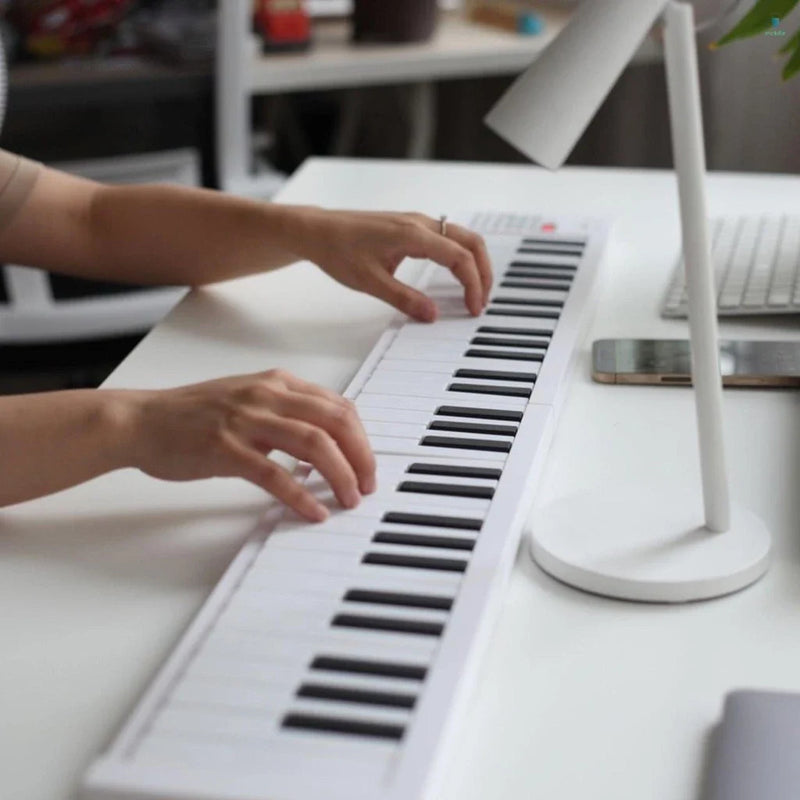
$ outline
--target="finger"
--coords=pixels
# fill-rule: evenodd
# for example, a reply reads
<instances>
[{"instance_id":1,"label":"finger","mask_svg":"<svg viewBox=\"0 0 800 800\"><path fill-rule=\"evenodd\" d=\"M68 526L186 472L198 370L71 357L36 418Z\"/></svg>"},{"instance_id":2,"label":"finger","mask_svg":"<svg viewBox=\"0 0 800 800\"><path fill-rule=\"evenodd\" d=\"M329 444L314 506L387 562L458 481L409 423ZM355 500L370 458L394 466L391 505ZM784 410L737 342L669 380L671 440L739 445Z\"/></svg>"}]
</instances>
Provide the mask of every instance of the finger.
<instances>
[{"instance_id":1,"label":"finger","mask_svg":"<svg viewBox=\"0 0 800 800\"><path fill-rule=\"evenodd\" d=\"M447 235L472 252L477 266L483 290L483 305L487 305L493 282L493 272L486 244L482 236L458 225L448 224L447 229Z\"/></svg>"},{"instance_id":2,"label":"finger","mask_svg":"<svg viewBox=\"0 0 800 800\"><path fill-rule=\"evenodd\" d=\"M483 309L485 292L475 258L471 251L452 239L441 235L438 231L439 223L429 219L428 221L436 226L436 232L421 224L418 228L419 235L409 243L408 255L412 257L430 259L449 269L465 289L465 300L468 310L475 316L479 315Z\"/></svg>"},{"instance_id":3,"label":"finger","mask_svg":"<svg viewBox=\"0 0 800 800\"><path fill-rule=\"evenodd\" d=\"M301 421L278 416L270 411L248 416L248 438L254 447L266 450L276 448L313 465L322 475L331 487L339 503L346 508L355 508L361 500L358 481L354 470L330 434L321 428Z\"/></svg>"},{"instance_id":4,"label":"finger","mask_svg":"<svg viewBox=\"0 0 800 800\"><path fill-rule=\"evenodd\" d=\"M355 471L360 491L366 495L376 490L376 462L366 432L353 404L330 390L297 379L291 383L289 392L272 409L278 413L298 419L324 429L333 437L340 449Z\"/></svg>"},{"instance_id":5,"label":"finger","mask_svg":"<svg viewBox=\"0 0 800 800\"><path fill-rule=\"evenodd\" d=\"M369 293L391 305L410 317L421 322L432 322L436 320L438 312L435 302L423 293L403 283L388 273L383 268L379 267L370 273L366 280L365 288Z\"/></svg>"},{"instance_id":6,"label":"finger","mask_svg":"<svg viewBox=\"0 0 800 800\"><path fill-rule=\"evenodd\" d=\"M232 474L247 480L263 489L303 517L313 522L323 522L329 515L328 509L315 498L313 494L293 477L290 472L275 462L265 457L262 453L243 444L231 437L227 443L228 450L233 462Z\"/></svg>"}]
</instances>

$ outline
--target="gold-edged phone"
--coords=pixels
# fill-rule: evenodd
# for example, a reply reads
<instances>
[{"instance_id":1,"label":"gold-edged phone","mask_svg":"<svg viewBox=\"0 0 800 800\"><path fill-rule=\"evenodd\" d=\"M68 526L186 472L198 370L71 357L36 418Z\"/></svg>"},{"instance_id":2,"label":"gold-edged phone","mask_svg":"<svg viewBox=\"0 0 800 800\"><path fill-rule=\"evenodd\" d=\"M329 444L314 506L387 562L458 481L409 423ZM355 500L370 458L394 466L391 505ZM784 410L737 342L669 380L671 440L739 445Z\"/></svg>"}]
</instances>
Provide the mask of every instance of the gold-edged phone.
<instances>
[{"instance_id":1,"label":"gold-edged phone","mask_svg":"<svg viewBox=\"0 0 800 800\"><path fill-rule=\"evenodd\" d=\"M620 384L687 385L691 383L689 342L685 340L603 339L593 343L593 379L599 382ZM720 363L724 386L776 387L800 387L800 342L778 341L720 341Z\"/></svg>"}]
</instances>

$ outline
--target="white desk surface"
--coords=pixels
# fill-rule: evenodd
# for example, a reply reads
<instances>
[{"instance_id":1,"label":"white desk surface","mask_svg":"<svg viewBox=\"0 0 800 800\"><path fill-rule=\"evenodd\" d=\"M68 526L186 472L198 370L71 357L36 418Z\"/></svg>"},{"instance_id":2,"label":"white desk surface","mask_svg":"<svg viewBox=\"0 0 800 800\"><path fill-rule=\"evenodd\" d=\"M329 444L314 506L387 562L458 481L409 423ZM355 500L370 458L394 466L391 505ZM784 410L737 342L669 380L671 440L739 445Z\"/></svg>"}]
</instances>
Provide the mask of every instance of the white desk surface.
<instances>
[{"instance_id":1,"label":"white desk surface","mask_svg":"<svg viewBox=\"0 0 800 800\"><path fill-rule=\"evenodd\" d=\"M569 18L569 12L552 9L541 11L546 26L540 35L525 36L469 22L460 11L443 13L435 35L430 41L410 44L353 44L350 40L351 23L345 20L314 22L314 46L307 52L283 54L257 55L250 61L248 90L253 93L271 93L339 88L496 75L509 75L523 70L562 30ZM645 62L660 59L661 46L649 38L637 52L636 62Z\"/></svg>"},{"instance_id":2,"label":"white desk surface","mask_svg":"<svg viewBox=\"0 0 800 800\"><path fill-rule=\"evenodd\" d=\"M696 800L707 739L727 690L747 686L800 690L800 411L796 392L742 390L726 392L726 424L734 494L764 517L775 536L775 563L760 584L723 600L681 607L634 605L581 594L549 579L521 551L466 723L456 740L444 800L516 798ZM117 728L269 501L257 489L232 480L170 485L124 470L65 493L0 511L0 797L16 800L67 800L88 762ZM314 160L287 185L282 200L345 207L419 209L434 215L464 207L612 214L617 220L593 326L583 348L536 501L537 505L586 484L628 484L632 493L644 477L664 481L664 503L670 503L669 483L698 476L691 394L687 389L601 386L589 381L589 341L600 336L681 336L684 323L659 320L656 310L679 245L674 176L667 172L567 168L555 175L533 167ZM244 279L190 295L113 374L108 386L162 387L280 365L335 389L345 386L392 313L378 303L337 286L308 264L268 276ZM800 212L800 177L715 175L709 180L712 212ZM726 334L770 338L800 336L797 322L722 325Z\"/></svg>"}]
</instances>

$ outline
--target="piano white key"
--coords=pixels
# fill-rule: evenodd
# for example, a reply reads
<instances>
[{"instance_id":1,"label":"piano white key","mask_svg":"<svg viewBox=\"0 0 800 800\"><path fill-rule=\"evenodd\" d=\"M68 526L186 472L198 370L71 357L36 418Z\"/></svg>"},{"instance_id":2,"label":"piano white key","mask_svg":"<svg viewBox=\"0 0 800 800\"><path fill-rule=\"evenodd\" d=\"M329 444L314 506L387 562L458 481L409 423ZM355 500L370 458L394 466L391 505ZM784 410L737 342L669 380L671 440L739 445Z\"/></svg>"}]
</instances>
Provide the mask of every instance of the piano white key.
<instances>
[{"instance_id":1,"label":"piano white key","mask_svg":"<svg viewBox=\"0 0 800 800\"><path fill-rule=\"evenodd\" d=\"M491 478L471 477L456 475L435 475L408 473L404 468L395 472L384 471L383 476L379 478L378 493L382 491L400 491L399 486L409 481L429 484L433 486L456 486L475 487L491 491L497 486L497 479ZM483 464L488 468L492 468L491 462Z\"/></svg>"},{"instance_id":2,"label":"piano white key","mask_svg":"<svg viewBox=\"0 0 800 800\"><path fill-rule=\"evenodd\" d=\"M365 390L357 398L355 402L356 406L359 411L365 408L396 409L410 409L421 410L433 416L437 409L441 406L459 406L467 408L491 408L522 412L527 407L527 400L522 398L499 396L492 396L488 399L485 395L466 393L459 393L456 397L451 393L444 393L437 397L400 396L393 394L374 393Z\"/></svg>"},{"instance_id":3,"label":"piano white key","mask_svg":"<svg viewBox=\"0 0 800 800\"><path fill-rule=\"evenodd\" d=\"M435 462L431 465L401 456L377 454L376 459L380 475L397 476L412 472L427 466L435 466ZM457 469L464 468L478 469L485 467L496 471L495 467L482 461L478 456L457 465L448 465ZM449 419L452 417L432 416L432 419ZM496 480L499 476L493 474L493 479ZM509 421L508 424L516 424L518 423Z\"/></svg>"},{"instance_id":4,"label":"piano white key","mask_svg":"<svg viewBox=\"0 0 800 800\"><path fill-rule=\"evenodd\" d=\"M205 658L201 664L195 665L185 673L184 680L200 686L207 684L226 686L244 685L257 687L263 686L266 691L293 691L302 680L332 683L343 686L358 687L380 691L398 691L418 694L422 692L424 673L428 664L421 659L411 662L406 654L401 654L402 661L394 662L383 654L376 655L373 648L340 647L335 655L320 652L312 645L303 650L304 658L288 675L292 682L287 685L283 678L283 673L279 674L280 690L273 678L274 666L273 659L261 660ZM331 668L330 659L335 659L336 668Z\"/></svg>"},{"instance_id":5,"label":"piano white key","mask_svg":"<svg viewBox=\"0 0 800 800\"><path fill-rule=\"evenodd\" d=\"M435 337L437 341L453 339L463 343L481 332L480 328L496 328L501 327L507 329L513 328L520 331L554 331L558 320L546 319L536 319L489 317L483 315L478 318L469 317L465 318L443 319L436 322L436 332ZM424 323L408 322L398 336L407 339L429 341L431 337L430 326Z\"/></svg>"},{"instance_id":6,"label":"piano white key","mask_svg":"<svg viewBox=\"0 0 800 800\"><path fill-rule=\"evenodd\" d=\"M456 370L465 369L491 372L493 371L527 373L537 374L541 365L541 361L520 361L509 359L474 358L465 356L455 361L448 362L384 358L373 373L374 378L385 377L393 377L395 372L411 373L424 375L431 374L455 377ZM480 350L484 348L472 348Z\"/></svg>"},{"instance_id":7,"label":"piano white key","mask_svg":"<svg viewBox=\"0 0 800 800\"><path fill-rule=\"evenodd\" d=\"M304 759L312 758L315 771L339 775L343 769L357 770L360 780L380 784L390 767L398 745L395 741L370 737L340 737L291 731L282 731L254 743L240 739L221 740L196 730L177 735L172 732L165 734L151 733L136 751L136 760L189 768L216 769L228 768L238 773L244 770L252 770L265 774L280 774L303 769Z\"/></svg>"},{"instance_id":8,"label":"piano white key","mask_svg":"<svg viewBox=\"0 0 800 800\"><path fill-rule=\"evenodd\" d=\"M434 418L436 404L428 402L429 410L425 411L412 410L405 408L393 408L393 409L359 405L357 404L360 419L365 423L370 422L396 422L400 424L406 424L426 427ZM400 405L395 399L395 404Z\"/></svg>"},{"instance_id":9,"label":"piano white key","mask_svg":"<svg viewBox=\"0 0 800 800\"><path fill-rule=\"evenodd\" d=\"M470 438L491 441L511 442L513 438L513 433L494 432L486 433L477 430L473 431L430 430L427 425L398 423L394 422L379 422L364 420L363 424L368 436L390 436L407 439L414 444L418 444L421 437L428 435L445 436L451 436L455 438ZM492 423L482 423L471 420L471 424L491 426ZM502 426L495 423L493 427L502 428Z\"/></svg>"},{"instance_id":10,"label":"piano white key","mask_svg":"<svg viewBox=\"0 0 800 800\"><path fill-rule=\"evenodd\" d=\"M223 710L227 708L240 710L257 709L261 713L281 714L286 707L287 699L291 699L298 684L298 673L282 675L280 681L269 674L270 680L232 681L228 680L188 677L178 686L170 698L170 707L177 708Z\"/></svg>"},{"instance_id":11,"label":"piano white key","mask_svg":"<svg viewBox=\"0 0 800 800\"><path fill-rule=\"evenodd\" d=\"M401 372L397 371L390 376L384 374L371 377L365 385L365 390L372 393L407 395L410 386L416 396L425 396L445 399L449 402L457 398L459 393L448 388L454 384L462 384L479 387L478 391L468 393L480 395L486 390L503 390L509 392L498 396L505 397L526 397L523 393L532 391L532 382L508 381L467 378L460 378L442 375Z\"/></svg>"},{"instance_id":12,"label":"piano white key","mask_svg":"<svg viewBox=\"0 0 800 800\"><path fill-rule=\"evenodd\" d=\"M362 614L406 620L419 620L442 623L446 622L446 613L430 609L410 608L392 608L387 606L384 613L354 608L343 608L343 603L337 601L316 606L304 606L276 608L270 602L257 606L243 604L236 607L229 607L223 612L220 622L230 631L249 631L261 634L281 634L289 632L298 627L302 627L319 635L325 632L336 615L342 613ZM444 559L454 557L451 551L432 550L432 556ZM389 551L392 547L375 545L374 550ZM403 553L408 553L411 548L399 548L393 548ZM355 606L366 606L366 604L351 604ZM418 547L413 555L420 554Z\"/></svg>"},{"instance_id":13,"label":"piano white key","mask_svg":"<svg viewBox=\"0 0 800 800\"><path fill-rule=\"evenodd\" d=\"M395 568L361 563L360 558L351 558L352 570L337 571L321 569L316 566L320 559L296 558L285 557L272 559L260 563L257 572L249 575L244 591L253 592L261 590L267 593L280 590L287 578L291 583L301 586L322 581L326 579L337 581L343 591L357 584L362 588L370 588L393 585L399 580L411 591L440 592L455 595L461 582L461 573L408 568L401 571ZM439 534L439 529L381 523L378 529L388 531ZM293 551L283 551L284 554L294 555Z\"/></svg>"},{"instance_id":14,"label":"piano white key","mask_svg":"<svg viewBox=\"0 0 800 800\"><path fill-rule=\"evenodd\" d=\"M369 632L365 635L351 629L331 628L318 638L280 636L263 632L258 633L216 629L203 646L196 660L195 675L205 674L233 680L241 673L256 674L259 668L268 671L275 660L287 653L302 656L302 669L310 668L316 658L323 656L381 663L387 665L404 665L417 673L428 668L436 649L436 642L430 641L433 637L411 636L402 634Z\"/></svg>"},{"instance_id":15,"label":"piano white key","mask_svg":"<svg viewBox=\"0 0 800 800\"><path fill-rule=\"evenodd\" d=\"M464 320L441 320L436 323L436 343L454 342L458 345L464 345L476 336L498 336L515 335L527 339L534 339L551 336L558 321L548 319L532 322L516 319L499 321L483 317ZM430 328L426 334L426 325L422 323L408 323L398 333L392 344L420 347L420 340L424 340L426 349L431 342ZM502 328L504 332L498 333L490 329Z\"/></svg>"},{"instance_id":16,"label":"piano white key","mask_svg":"<svg viewBox=\"0 0 800 800\"><path fill-rule=\"evenodd\" d=\"M521 357L536 355L542 356L545 352L548 342L544 339L536 348L524 346L526 342L523 337L516 337L517 346L508 344L480 343L473 344L471 340L466 343L457 342L453 340L440 343L421 349L418 342L402 342L389 348L383 361L392 360L423 361L429 359L433 361L449 363L456 363L462 359L469 357L465 354L470 350L485 350L501 354L511 352ZM478 336L484 340L491 341L492 337ZM503 337L504 342L512 337Z\"/></svg>"},{"instance_id":17,"label":"piano white key","mask_svg":"<svg viewBox=\"0 0 800 800\"><path fill-rule=\"evenodd\" d=\"M161 735L173 733L190 735L198 729L222 740L245 739L254 742L272 740L279 731L281 718L288 708L273 707L261 713L238 714L223 710L168 707L158 715L152 728L154 734ZM341 718L408 725L410 716L408 711L358 707L348 704L332 702L296 700L292 705L299 711Z\"/></svg>"},{"instance_id":18,"label":"piano white key","mask_svg":"<svg viewBox=\"0 0 800 800\"><path fill-rule=\"evenodd\" d=\"M184 674L184 680L213 681L225 684L244 682L284 683L284 678L290 678L296 682L299 674L309 666L316 650L311 644L304 648L298 647L287 653L276 652L267 663L259 659L252 660L241 657L233 658L206 654L201 658L193 660Z\"/></svg>"},{"instance_id":19,"label":"piano white key","mask_svg":"<svg viewBox=\"0 0 800 800\"><path fill-rule=\"evenodd\" d=\"M352 518L367 517L374 520L378 524L381 517L381 512L390 509L396 511L428 511L432 513L445 513L457 507L461 516L484 517L489 510L490 499L428 493L389 491L379 491L363 498L357 508L343 511L345 515ZM322 497L322 501L331 511L339 508L338 502L330 494ZM448 453L448 449L443 448L441 452Z\"/></svg>"},{"instance_id":20,"label":"piano white key","mask_svg":"<svg viewBox=\"0 0 800 800\"><path fill-rule=\"evenodd\" d=\"M387 605L415 609L433 602L446 609L454 601L456 591L453 586L435 582L436 575L448 573L430 570L423 571L431 575L433 582L423 584L408 581L406 573L411 571L417 574L423 570L405 569L393 569L386 567L383 571L394 575L385 575L381 582L359 574L344 586L342 581L332 582L329 594L332 599L330 615L341 605L355 607L361 604L353 598L375 597L375 592L382 596L386 595ZM240 604L237 608L263 608L265 604L272 604L276 598L287 595L295 597L302 592L303 586L272 580L269 585L243 591L239 596ZM276 665L276 669L296 670L297 665L305 656L294 651ZM436 539L469 540L470 536L439 533ZM455 557L468 557L471 552L452 550ZM396 597L394 603L387 602L391 597ZM421 554L426 551L422 548L417 548Z\"/></svg>"},{"instance_id":21,"label":"piano white key","mask_svg":"<svg viewBox=\"0 0 800 800\"><path fill-rule=\"evenodd\" d=\"M367 648L374 658L385 658L389 660L401 660L413 663L429 663L438 645L438 638L427 636L329 627L321 634L313 634L301 628L287 632L226 630L220 627L215 630L206 645L208 656L219 657L226 653L233 659L240 657L270 657L273 652L299 647L304 650L311 644L320 652L336 652L349 646Z\"/></svg>"},{"instance_id":22,"label":"piano white key","mask_svg":"<svg viewBox=\"0 0 800 800\"><path fill-rule=\"evenodd\" d=\"M446 550L440 551L430 547L420 548L403 548L396 546L377 543L372 541L373 534L361 539L350 537L310 532L304 533L296 532L276 542L271 546L287 549L308 551L312 553L325 552L358 552L363 554L368 551L403 552L414 552L415 554L448 557L466 557L470 554ZM456 534L462 533L451 529L450 533L456 538L461 538ZM290 597L285 603L291 611L292 605ZM376 522L375 531L377 533L381 523ZM414 533L412 526L408 526L409 533ZM320 603L320 608L325 608L324 604ZM434 512L441 510L433 507Z\"/></svg>"},{"instance_id":23,"label":"piano white key","mask_svg":"<svg viewBox=\"0 0 800 800\"><path fill-rule=\"evenodd\" d=\"M450 497L440 497L436 495L426 495L397 493L390 496L382 495L365 495L358 507L340 512L345 518L366 518L372 520L377 526L386 512L404 512L435 515L442 517L475 519L479 521L483 519L488 510L491 501L474 498ZM337 502L329 495L322 498L322 502L331 507ZM346 537L354 541L356 537Z\"/></svg>"},{"instance_id":24,"label":"piano white key","mask_svg":"<svg viewBox=\"0 0 800 800\"><path fill-rule=\"evenodd\" d=\"M393 437L371 436L370 440L371 446L377 451L385 453L405 454L419 458L432 460L445 458L461 460L472 457L479 453L482 458L492 462L499 467L506 463L507 453L471 449L435 447L418 445L407 439Z\"/></svg>"},{"instance_id":25,"label":"piano white key","mask_svg":"<svg viewBox=\"0 0 800 800\"><path fill-rule=\"evenodd\" d=\"M311 612L319 616L327 616L329 612L336 608L341 601L342 595L341 586L336 589L331 588L327 593L307 592L271 592L267 595L254 595L245 591L238 593L227 606L224 613L229 614L257 615L263 613L286 614Z\"/></svg>"},{"instance_id":26,"label":"piano white key","mask_svg":"<svg viewBox=\"0 0 800 800\"><path fill-rule=\"evenodd\" d=\"M373 494L363 497L358 507L341 511L344 518L369 517L379 521L385 509L400 510L451 507L457 504L463 511L480 517L488 512L490 498L469 496L465 493L449 495L445 494L418 492L400 489L401 484L410 482L435 485L436 481L430 481L409 476L409 479L400 478L384 479L386 473L379 468L377 477L378 489ZM333 510L339 511L340 507L328 485L320 474L315 471L310 477L306 484L318 500ZM313 524L302 530L319 534L319 528ZM272 543L280 539L281 535L273 536ZM439 486L447 486L447 481L439 481Z\"/></svg>"}]
</instances>

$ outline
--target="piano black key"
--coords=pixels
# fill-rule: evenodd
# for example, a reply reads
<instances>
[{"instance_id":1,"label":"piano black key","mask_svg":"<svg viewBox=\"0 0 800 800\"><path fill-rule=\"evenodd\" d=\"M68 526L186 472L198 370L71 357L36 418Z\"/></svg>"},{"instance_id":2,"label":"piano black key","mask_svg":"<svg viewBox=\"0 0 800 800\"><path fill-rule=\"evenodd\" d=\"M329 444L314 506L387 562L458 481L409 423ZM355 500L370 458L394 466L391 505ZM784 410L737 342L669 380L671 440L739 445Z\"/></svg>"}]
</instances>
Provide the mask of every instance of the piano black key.
<instances>
[{"instance_id":1,"label":"piano black key","mask_svg":"<svg viewBox=\"0 0 800 800\"><path fill-rule=\"evenodd\" d=\"M286 715L282 721L282 728L306 730L331 733L347 734L368 737L399 740L404 736L404 726L384 723L373 723L360 720L351 720L335 717L327 717L316 715L292 713Z\"/></svg>"},{"instance_id":2,"label":"piano black key","mask_svg":"<svg viewBox=\"0 0 800 800\"><path fill-rule=\"evenodd\" d=\"M529 311L522 309L512 308L489 308L485 310L485 314L491 316L518 317L546 319L552 319L556 320L560 318L560 313L545 310Z\"/></svg>"},{"instance_id":3,"label":"piano black key","mask_svg":"<svg viewBox=\"0 0 800 800\"><path fill-rule=\"evenodd\" d=\"M421 474L481 479L494 480L499 480L502 474L502 470L490 468L465 467L449 464L445 465L422 463L414 463L405 471L410 474ZM520 413L519 420L520 422L522 417ZM443 413L440 409L437 413Z\"/></svg>"},{"instance_id":4,"label":"piano black key","mask_svg":"<svg viewBox=\"0 0 800 800\"><path fill-rule=\"evenodd\" d=\"M408 664L401 664L346 657L326 656L316 656L311 663L310 670L339 672L401 679L406 680L425 680L428 670L423 666Z\"/></svg>"},{"instance_id":5,"label":"piano black key","mask_svg":"<svg viewBox=\"0 0 800 800\"><path fill-rule=\"evenodd\" d=\"M452 607L453 600L449 597L371 590L350 589L344 594L343 601L433 609L449 611ZM472 541L467 539L459 539L444 537L423 536L414 534L386 533L379 532L373 536L372 542L395 544L420 544L415 539L434 539L440 542L468 542L470 546L454 549L472 549ZM429 546L442 546L439 544L430 544Z\"/></svg>"},{"instance_id":6,"label":"piano black key","mask_svg":"<svg viewBox=\"0 0 800 800\"><path fill-rule=\"evenodd\" d=\"M529 398L531 394L531 390L521 387L496 387L487 385L460 383L453 383L448 386L448 391L464 393L493 395L525 398Z\"/></svg>"},{"instance_id":7,"label":"piano black key","mask_svg":"<svg viewBox=\"0 0 800 800\"><path fill-rule=\"evenodd\" d=\"M386 617L377 617L369 615L347 614L336 614L331 623L333 627L350 628L388 632L405 633L430 636L440 636L445 628L442 623Z\"/></svg>"},{"instance_id":8,"label":"piano black key","mask_svg":"<svg viewBox=\"0 0 800 800\"><path fill-rule=\"evenodd\" d=\"M491 301L493 304L502 305L537 306L548 308L563 308L564 304L563 300L537 299L522 299L510 297L495 297Z\"/></svg>"},{"instance_id":9,"label":"piano black key","mask_svg":"<svg viewBox=\"0 0 800 800\"><path fill-rule=\"evenodd\" d=\"M546 262L528 261L513 261L507 266L511 269L525 269L529 267L531 268L553 270L562 270L565 272L578 272L578 267L574 264L550 264Z\"/></svg>"},{"instance_id":10,"label":"piano black key","mask_svg":"<svg viewBox=\"0 0 800 800\"><path fill-rule=\"evenodd\" d=\"M505 273L500 276L500 280L519 280L523 281L546 280L553 282L559 282L568 284L568 288L571 288L574 276L574 272L551 270L543 271L531 268L517 268L509 268Z\"/></svg>"},{"instance_id":11,"label":"piano black key","mask_svg":"<svg viewBox=\"0 0 800 800\"><path fill-rule=\"evenodd\" d=\"M461 449L488 452L499 452L508 453L511 449L511 442L503 441L493 441L478 439L432 436L426 436L421 439L420 446L437 447L449 449Z\"/></svg>"},{"instance_id":12,"label":"piano black key","mask_svg":"<svg viewBox=\"0 0 800 800\"><path fill-rule=\"evenodd\" d=\"M534 383L536 379L536 373L493 370L482 370L467 368L456 369L453 377L462 378L477 379L496 380L501 381Z\"/></svg>"},{"instance_id":13,"label":"piano black key","mask_svg":"<svg viewBox=\"0 0 800 800\"><path fill-rule=\"evenodd\" d=\"M398 492L439 495L457 497L468 497L482 499L492 499L494 491L491 487L454 484L426 483L417 481L403 481L398 488Z\"/></svg>"},{"instance_id":14,"label":"piano black key","mask_svg":"<svg viewBox=\"0 0 800 800\"><path fill-rule=\"evenodd\" d=\"M580 258L583 254L583 249L577 249L557 248L541 246L523 246L517 249L517 253L522 254L547 255L554 255L576 257Z\"/></svg>"},{"instance_id":15,"label":"piano black key","mask_svg":"<svg viewBox=\"0 0 800 800\"><path fill-rule=\"evenodd\" d=\"M552 246L556 247L561 246L569 247L577 249L585 249L586 240L571 240L551 238L547 238L525 237L522 244L535 246L539 245Z\"/></svg>"},{"instance_id":16,"label":"piano black key","mask_svg":"<svg viewBox=\"0 0 800 800\"><path fill-rule=\"evenodd\" d=\"M386 512L383 516L381 521L385 523L400 524L407 524L452 529L472 530L479 531L482 526L482 520L472 518L454 517L422 513L398 512Z\"/></svg>"},{"instance_id":17,"label":"piano black key","mask_svg":"<svg viewBox=\"0 0 800 800\"><path fill-rule=\"evenodd\" d=\"M574 269L568 268L563 269L552 266L534 264L528 265L523 265L518 262L517 266L510 266L502 276L504 278L517 278L529 280L538 279L557 280L570 283L574 280L575 274Z\"/></svg>"},{"instance_id":18,"label":"piano black key","mask_svg":"<svg viewBox=\"0 0 800 800\"><path fill-rule=\"evenodd\" d=\"M502 280L499 285L504 288L521 289L531 289L568 291L571 287L570 283L562 282L525 281L521 280Z\"/></svg>"},{"instance_id":19,"label":"piano black key","mask_svg":"<svg viewBox=\"0 0 800 800\"><path fill-rule=\"evenodd\" d=\"M502 409L490 409L473 407L451 406L439 406L434 413L438 416L445 416L467 418L473 418L508 421L521 422L523 417L522 412Z\"/></svg>"},{"instance_id":20,"label":"piano black key","mask_svg":"<svg viewBox=\"0 0 800 800\"><path fill-rule=\"evenodd\" d=\"M511 347L526 348L546 350L549 343L549 339L540 341L518 340L502 337L476 336L471 340L471 344L478 345L487 345Z\"/></svg>"},{"instance_id":21,"label":"piano black key","mask_svg":"<svg viewBox=\"0 0 800 800\"><path fill-rule=\"evenodd\" d=\"M511 436L512 437L517 433L517 426L466 422L460 421L436 420L428 425L428 430L471 433L477 433L489 435Z\"/></svg>"},{"instance_id":22,"label":"piano black key","mask_svg":"<svg viewBox=\"0 0 800 800\"><path fill-rule=\"evenodd\" d=\"M477 333L491 334L544 337L549 339L552 338L552 331L545 329L522 329L510 327L486 326L481 326L477 329Z\"/></svg>"},{"instance_id":23,"label":"piano black key","mask_svg":"<svg viewBox=\"0 0 800 800\"><path fill-rule=\"evenodd\" d=\"M497 359L540 362L543 360L544 354L540 353L518 353L506 351L498 351L478 349L470 349L465 352L465 357L489 359Z\"/></svg>"},{"instance_id":24,"label":"piano black key","mask_svg":"<svg viewBox=\"0 0 800 800\"><path fill-rule=\"evenodd\" d=\"M356 689L348 687L330 686L319 684L303 683L296 692L296 698L309 698L381 706L412 709L416 700L415 696L409 694Z\"/></svg>"},{"instance_id":25,"label":"piano black key","mask_svg":"<svg viewBox=\"0 0 800 800\"><path fill-rule=\"evenodd\" d=\"M454 572L465 572L468 562L458 559L449 559L430 557L399 555L383 553L367 553L362 559L362 563L374 565L388 566Z\"/></svg>"},{"instance_id":26,"label":"piano black key","mask_svg":"<svg viewBox=\"0 0 800 800\"><path fill-rule=\"evenodd\" d=\"M377 543L440 548L471 551L474 547L474 541L467 538L447 537L424 534L418 534L383 532L378 532L373 536L372 541Z\"/></svg>"}]
</instances>

